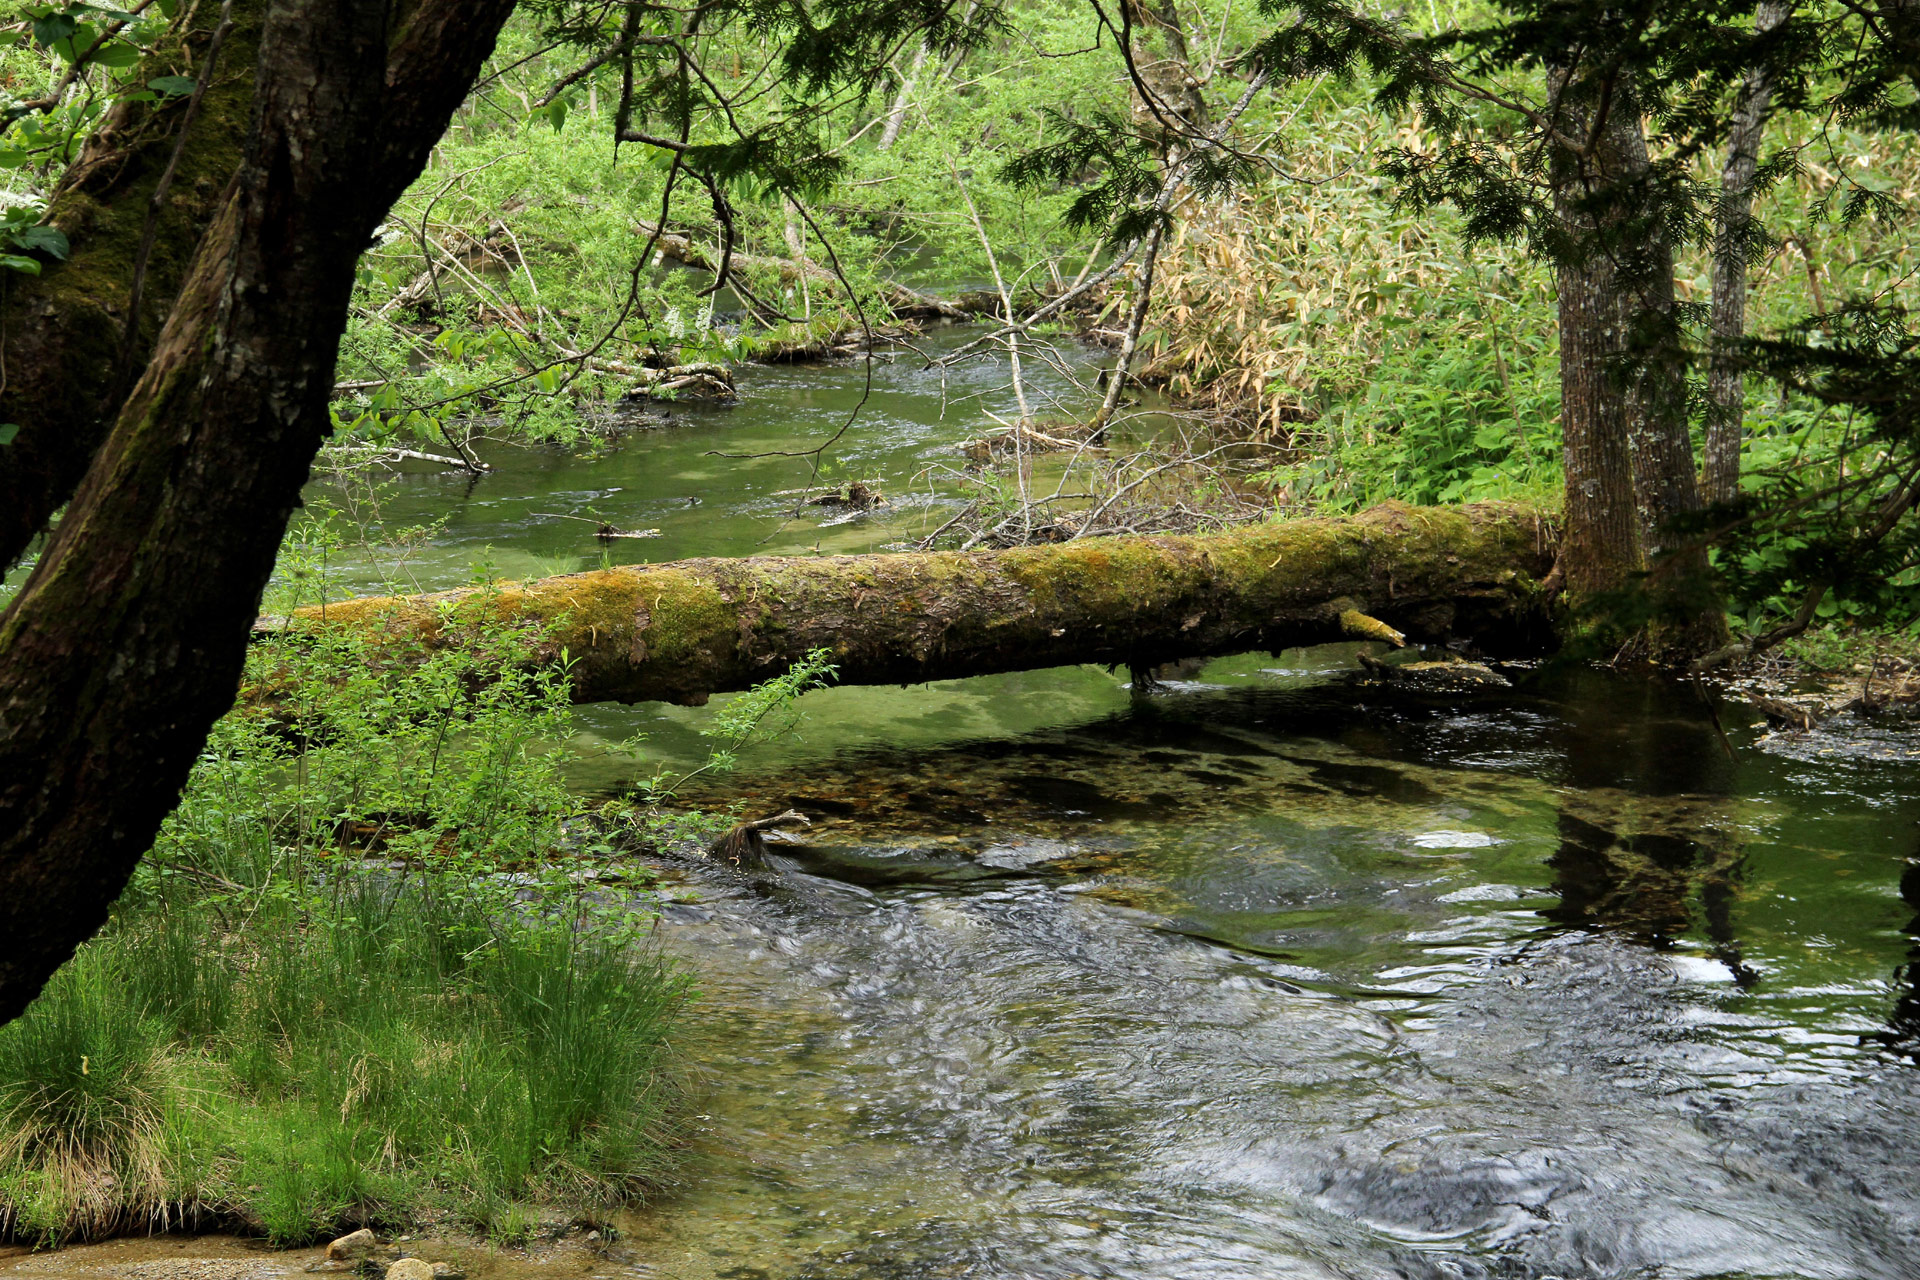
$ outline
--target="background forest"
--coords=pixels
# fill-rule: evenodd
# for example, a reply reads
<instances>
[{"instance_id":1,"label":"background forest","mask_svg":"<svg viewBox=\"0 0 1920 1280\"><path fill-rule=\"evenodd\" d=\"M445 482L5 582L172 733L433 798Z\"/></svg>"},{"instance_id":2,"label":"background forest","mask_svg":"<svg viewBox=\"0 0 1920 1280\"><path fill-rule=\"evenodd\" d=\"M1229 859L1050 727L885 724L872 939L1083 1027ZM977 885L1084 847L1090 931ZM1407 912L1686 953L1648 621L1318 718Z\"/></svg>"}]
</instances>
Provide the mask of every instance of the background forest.
<instances>
[{"instance_id":1,"label":"background forest","mask_svg":"<svg viewBox=\"0 0 1920 1280\"><path fill-rule=\"evenodd\" d=\"M1108 271L1137 233L1135 202L1169 209L1129 367L1195 425L1178 433L1190 454L1241 441L1211 466L1157 478L1157 488L1227 489L1211 519L1506 497L1552 502L1562 484L1553 252L1498 192L1469 191L1441 172L1463 141L1524 170L1524 127L1483 96L1456 112L1392 87L1405 71L1302 56L1291 74L1248 78L1287 10L1255 4L1104 8L1064 2L958 9L942 32L908 23L809 71L779 25L723 13L662 61L661 37L641 40L647 119L618 119L622 91L617 12L576 5L523 5L482 81L365 256L340 372L335 459L403 444L472 465L472 437L595 449L621 396L730 394L700 367L748 359L828 359L951 317L1028 312L1093 281L1028 333L971 343L973 358L1020 364L1078 368L1048 343L1125 345L1141 294L1141 250ZM1853 307L1897 318L1913 300L1915 141L1830 59L1826 82L1779 93L1759 144L1746 330L1755 337L1840 342ZM15 108L3 151L11 232L25 248L51 185L129 73L138 43L174 19L157 4L120 32L112 9L37 9L13 29L7 88L21 104L57 97L56 109ZM1792 473L1836 476L1885 450L1854 407L1783 377L1744 379L1745 487L1757 493ZM1790 534L1740 548L1751 565L1729 602L1751 632L1792 613L1807 583L1784 568ZM1710 207L1675 218L1677 314L1704 351L1717 241ZM1663 108L1664 178L1709 207L1726 157L1677 99ZM1222 136L1214 161L1179 163L1141 90L1156 77ZM1426 5L1404 15L1408 40L1520 28L1490 7ZM1818 616L1913 624L1907 596L1852 583L1818 602ZM1538 59L1480 53L1491 81L1538 88ZM1693 366L1689 413L1697 446L1711 408L1705 363ZM1130 451L1088 482L1108 492L1139 473ZM191 90L184 77L131 88L161 98ZM1901 589L1900 552L1875 567ZM1080 406L1025 405L1063 422ZM1718 69L1694 57L1703 93ZM1708 15L1736 30L1738 7Z\"/></svg>"}]
</instances>

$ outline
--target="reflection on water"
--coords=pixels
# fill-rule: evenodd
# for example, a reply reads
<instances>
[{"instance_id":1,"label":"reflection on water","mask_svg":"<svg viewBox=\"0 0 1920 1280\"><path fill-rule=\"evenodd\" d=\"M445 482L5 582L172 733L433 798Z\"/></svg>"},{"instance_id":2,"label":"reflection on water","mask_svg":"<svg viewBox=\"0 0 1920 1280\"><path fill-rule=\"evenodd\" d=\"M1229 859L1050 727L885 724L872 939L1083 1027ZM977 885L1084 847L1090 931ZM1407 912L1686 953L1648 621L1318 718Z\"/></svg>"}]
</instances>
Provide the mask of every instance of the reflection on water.
<instances>
[{"instance_id":1,"label":"reflection on water","mask_svg":"<svg viewBox=\"0 0 1920 1280\"><path fill-rule=\"evenodd\" d=\"M798 806L816 826L748 875L694 869L660 936L699 976L704 997L688 1051L706 1082L704 1130L682 1187L627 1223L628 1274L734 1280L879 1277L1915 1277L1920 1260L1920 743L1885 734L1864 751L1827 738L1764 752L1736 725L1728 750L1694 691L1587 675L1515 672L1516 690L1462 704L1331 683L1353 649L1222 660L1163 694L1135 698L1119 675L1080 667L899 689L836 689L809 696L806 732L692 799L766 814ZM719 460L827 432L860 392L855 370L775 369L748 374L740 408L683 414L594 463L533 451L497 455L493 476L412 479L388 513L398 524L448 517L413 569L424 587L460 582L483 547L507 575L588 567L600 557L563 513L664 530L661 540L615 545L614 558L878 548L927 516L904 501L876 519L788 518L807 466L791 459ZM997 393L998 369L964 370L948 388L904 362L887 367L844 465L899 498L982 422L942 396ZM702 758L706 708L582 708L578 783L595 791Z\"/></svg>"},{"instance_id":2,"label":"reflection on water","mask_svg":"<svg viewBox=\"0 0 1920 1280\"><path fill-rule=\"evenodd\" d=\"M1898 992L1886 1037L1889 1045L1920 1063L1920 841L1900 876L1900 895L1915 914L1905 927L1913 942L1907 961L1895 975Z\"/></svg>"},{"instance_id":3,"label":"reflection on water","mask_svg":"<svg viewBox=\"0 0 1920 1280\"><path fill-rule=\"evenodd\" d=\"M694 1184L631 1223L636 1257L674 1276L1906 1276L1920 1273L1919 1074L1887 1042L1913 1033L1920 996L1891 980L1915 944L1899 889L1920 806L1914 771L1852 761L1821 770L1750 751L1737 731L1731 758L1692 692L1552 675L1464 712L1439 703L1269 678L1245 659L1202 674L1221 679L1068 724L997 738L805 752L727 786L752 811L797 805L818 824L759 873L698 878L703 901L674 909L666 944L702 972L710 1015L697 1052L711 1073L711 1127Z\"/></svg>"}]
</instances>

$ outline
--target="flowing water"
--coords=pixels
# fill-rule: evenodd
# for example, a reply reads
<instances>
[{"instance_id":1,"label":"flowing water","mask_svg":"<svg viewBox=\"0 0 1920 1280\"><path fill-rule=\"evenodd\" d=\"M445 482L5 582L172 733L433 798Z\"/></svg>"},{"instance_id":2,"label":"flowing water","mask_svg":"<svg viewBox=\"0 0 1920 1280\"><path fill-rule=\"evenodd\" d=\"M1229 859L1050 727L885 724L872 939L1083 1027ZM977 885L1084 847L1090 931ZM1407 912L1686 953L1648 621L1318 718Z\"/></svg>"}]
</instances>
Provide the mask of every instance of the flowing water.
<instances>
[{"instance_id":1,"label":"flowing water","mask_svg":"<svg viewBox=\"0 0 1920 1280\"><path fill-rule=\"evenodd\" d=\"M1920 1277L1920 999L1908 966L1920 939L1920 735L1772 745L1731 710L1725 739L1694 690L1569 671L1515 671L1512 693L1452 703L1344 685L1352 647L1223 660L1149 697L1102 669L1074 668L903 689L835 689L808 696L802 732L691 798L762 814L793 805L816 824L760 867L679 872L658 936L700 979L688 1052L701 1083L700 1127L683 1184L626 1221L620 1250L581 1264L595 1274L778 1280L872 1277ZM585 518L662 529L661 539L613 544L612 559L883 547L945 515L942 497L851 520L793 506L805 462L711 458L830 434L859 392L861 372L846 368L750 370L737 409L684 412L593 460L502 450L490 476L411 476L386 503L389 521L447 520L408 564L425 587L457 583L481 554L502 574L553 572L601 562ZM978 404L943 406L939 379L905 362L878 370L878 391L838 456L899 500L981 422ZM583 708L579 783L590 790L698 760L706 708ZM949 389L1010 408L987 370Z\"/></svg>"}]
</instances>

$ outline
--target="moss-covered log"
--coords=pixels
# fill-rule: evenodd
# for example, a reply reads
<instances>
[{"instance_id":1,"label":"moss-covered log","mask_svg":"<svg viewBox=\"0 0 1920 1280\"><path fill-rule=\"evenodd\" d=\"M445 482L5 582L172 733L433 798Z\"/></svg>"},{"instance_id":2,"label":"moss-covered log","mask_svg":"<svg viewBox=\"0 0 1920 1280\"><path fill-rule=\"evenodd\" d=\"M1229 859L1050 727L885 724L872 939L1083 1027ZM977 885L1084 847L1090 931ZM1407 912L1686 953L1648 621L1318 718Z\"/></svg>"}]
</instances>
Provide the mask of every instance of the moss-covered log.
<instances>
[{"instance_id":1,"label":"moss-covered log","mask_svg":"<svg viewBox=\"0 0 1920 1280\"><path fill-rule=\"evenodd\" d=\"M1503 504L1420 509L1394 503L1351 518L1297 520L1206 536L1110 538L993 552L705 559L595 571L476 590L346 601L297 615L296 627L347 627L401 639L435 641L473 617L534 621L550 629L544 653L571 658L575 700L702 702L711 693L745 688L779 673L813 648L830 650L841 683L904 683L1078 663L1148 666L1179 658L1281 648L1353 636L1353 611L1423 642L1466 636L1495 651L1539 650L1547 636L1538 581L1549 571L1553 549L1545 520L1533 510Z\"/></svg>"},{"instance_id":2,"label":"moss-covered log","mask_svg":"<svg viewBox=\"0 0 1920 1280\"><path fill-rule=\"evenodd\" d=\"M69 260L45 265L39 277L11 274L0 296L0 350L7 376L0 378L0 421L18 425L18 436L0 452L0 566L11 565L72 493L110 427L119 400L138 374L184 280L190 260L238 169L252 111L256 53L266 0L235 0L231 24L159 207L153 201L190 110L185 95L158 102L123 101L113 106L51 195L47 219L70 239ZM195 5L138 70L138 82L166 75L197 77L206 69L207 55L222 16L220 4ZM152 212L152 236L130 352L126 342L137 255Z\"/></svg>"}]
</instances>

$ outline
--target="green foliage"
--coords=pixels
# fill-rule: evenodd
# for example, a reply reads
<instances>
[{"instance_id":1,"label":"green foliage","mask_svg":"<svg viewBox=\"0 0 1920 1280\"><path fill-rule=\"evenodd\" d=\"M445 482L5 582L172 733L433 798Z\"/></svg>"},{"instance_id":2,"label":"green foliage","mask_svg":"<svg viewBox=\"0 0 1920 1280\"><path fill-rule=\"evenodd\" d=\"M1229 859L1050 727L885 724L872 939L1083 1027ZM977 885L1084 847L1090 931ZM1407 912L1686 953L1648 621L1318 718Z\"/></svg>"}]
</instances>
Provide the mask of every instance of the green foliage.
<instances>
[{"instance_id":1,"label":"green foliage","mask_svg":"<svg viewBox=\"0 0 1920 1280\"><path fill-rule=\"evenodd\" d=\"M666 1031L687 994L684 981L645 951L636 921L598 908L553 881L524 884L439 871L408 875L340 865L326 884L300 887L280 878L208 895L179 863L147 877L107 931L68 966L23 1018L0 1033L0 1207L8 1233L49 1242L113 1230L160 1210L241 1219L278 1243L302 1243L352 1221L403 1224L445 1215L486 1228L514 1205L561 1204L571 1213L596 1216L640 1194L664 1170L673 1088L665 1069Z\"/></svg>"},{"instance_id":2,"label":"green foliage","mask_svg":"<svg viewBox=\"0 0 1920 1280\"><path fill-rule=\"evenodd\" d=\"M711 772L724 773L732 771L744 751L795 732L803 715L796 704L805 693L831 684L837 672L828 649L814 649L782 674L728 700L701 733L715 743L706 763L669 781L663 772L642 787L651 803L666 801L692 778Z\"/></svg>"},{"instance_id":3,"label":"green foliage","mask_svg":"<svg viewBox=\"0 0 1920 1280\"><path fill-rule=\"evenodd\" d=\"M1761 635L1816 599L1811 617L1822 622L1920 629L1920 529L1910 515L1916 500L1915 459L1920 450L1920 405L1911 391L1920 377L1912 339L1899 329L1884 329L1870 312L1862 328L1828 316L1821 346L1809 350L1789 341L1772 346L1777 367L1798 367L1797 396L1754 415L1736 527L1718 541L1717 564L1750 634Z\"/></svg>"},{"instance_id":4,"label":"green foliage","mask_svg":"<svg viewBox=\"0 0 1920 1280\"><path fill-rule=\"evenodd\" d=\"M0 269L17 271L32 275L40 274L42 264L38 254L57 261L65 260L69 250L68 238L57 228L41 224L42 209L35 204L12 205L0 210Z\"/></svg>"},{"instance_id":5,"label":"green foliage","mask_svg":"<svg viewBox=\"0 0 1920 1280\"><path fill-rule=\"evenodd\" d=\"M174 20L181 15L178 0L162 0L134 11L87 3L31 4L19 8L11 25L0 28L0 70L8 91L0 92L0 169L31 169L49 178L73 158L81 142L115 101L157 102L192 91L195 81L179 76L144 78L138 69L174 32Z\"/></svg>"},{"instance_id":6,"label":"green foliage","mask_svg":"<svg viewBox=\"0 0 1920 1280\"><path fill-rule=\"evenodd\" d=\"M452 620L458 642L399 665L380 665L355 641L278 634L253 647L242 705L217 725L180 803L101 936L85 946L22 1018L0 1030L0 1233L49 1244L154 1221L237 1220L280 1244L302 1243L349 1224L453 1220L515 1236L555 1204L570 1217L597 1217L645 1193L668 1165L676 1094L669 1036L689 993L684 977L650 950L651 899L589 897L575 871L609 850L582 844L556 746L570 731L564 677L526 669L532 635L467 616ZM331 530L322 520L283 559L288 605L316 595Z\"/></svg>"},{"instance_id":7,"label":"green foliage","mask_svg":"<svg viewBox=\"0 0 1920 1280\"><path fill-rule=\"evenodd\" d=\"M188 1101L180 1092L182 1081L164 1057L165 1029L125 996L121 983L129 971L108 948L92 947L63 969L25 1016L0 1031L0 1233L58 1240L72 1216L83 1215L118 1223L117 1205L99 1203L124 1193L166 1202L166 1167L193 1154L171 1120Z\"/></svg>"}]
</instances>

